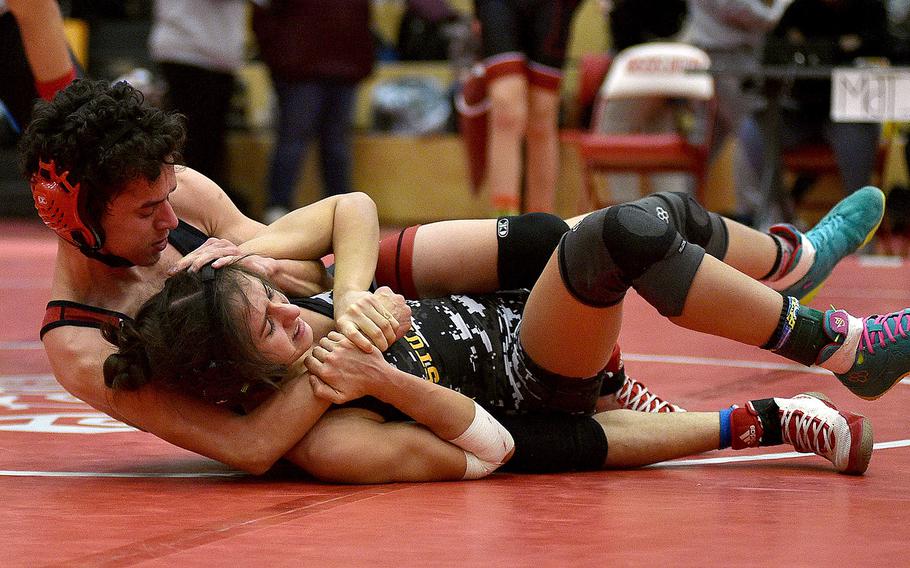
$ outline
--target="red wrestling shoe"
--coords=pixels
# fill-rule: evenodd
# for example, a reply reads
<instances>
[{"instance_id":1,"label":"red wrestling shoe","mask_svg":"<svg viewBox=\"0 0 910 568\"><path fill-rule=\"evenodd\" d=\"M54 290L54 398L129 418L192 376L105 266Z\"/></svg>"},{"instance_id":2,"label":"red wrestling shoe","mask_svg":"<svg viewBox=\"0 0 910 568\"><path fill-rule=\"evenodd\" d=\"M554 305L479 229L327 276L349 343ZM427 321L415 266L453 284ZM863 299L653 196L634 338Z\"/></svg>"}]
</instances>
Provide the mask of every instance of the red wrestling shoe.
<instances>
[{"instance_id":1,"label":"red wrestling shoe","mask_svg":"<svg viewBox=\"0 0 910 568\"><path fill-rule=\"evenodd\" d=\"M640 382L630 377L626 376L622 386L616 394L616 399L621 408L644 412L656 413L685 412L684 408L669 402L650 392L648 388Z\"/></svg>"},{"instance_id":2,"label":"red wrestling shoe","mask_svg":"<svg viewBox=\"0 0 910 568\"><path fill-rule=\"evenodd\" d=\"M804 393L788 399L775 398L780 414L781 433L783 441L792 444L797 452L814 453L831 461L837 471L849 474L863 474L867 469L873 449L873 435L871 422L862 415L840 410L822 393Z\"/></svg>"}]
</instances>

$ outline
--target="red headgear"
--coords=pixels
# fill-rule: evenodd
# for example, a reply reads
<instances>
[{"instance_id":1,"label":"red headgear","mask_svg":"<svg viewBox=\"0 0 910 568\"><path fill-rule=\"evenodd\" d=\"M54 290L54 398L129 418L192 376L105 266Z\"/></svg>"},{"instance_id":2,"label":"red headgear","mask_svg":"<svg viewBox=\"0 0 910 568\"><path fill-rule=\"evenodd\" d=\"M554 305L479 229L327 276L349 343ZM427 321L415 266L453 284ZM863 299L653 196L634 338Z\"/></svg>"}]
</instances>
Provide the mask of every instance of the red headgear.
<instances>
[{"instance_id":1,"label":"red headgear","mask_svg":"<svg viewBox=\"0 0 910 568\"><path fill-rule=\"evenodd\" d=\"M80 182L73 185L67 180L69 171L58 174L53 160L46 162L39 160L39 170L31 176L30 184L36 208L43 222L65 240L78 247L96 250L101 247L102 241L100 234L83 220L86 216L80 197Z\"/></svg>"}]
</instances>

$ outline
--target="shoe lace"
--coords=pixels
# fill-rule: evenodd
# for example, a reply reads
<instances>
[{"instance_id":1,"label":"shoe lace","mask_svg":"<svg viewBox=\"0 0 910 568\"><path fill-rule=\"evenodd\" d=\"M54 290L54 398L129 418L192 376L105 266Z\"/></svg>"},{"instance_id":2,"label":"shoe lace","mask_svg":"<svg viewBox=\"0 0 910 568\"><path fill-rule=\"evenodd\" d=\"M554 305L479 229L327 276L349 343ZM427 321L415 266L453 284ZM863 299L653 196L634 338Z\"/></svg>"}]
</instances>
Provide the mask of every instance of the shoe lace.
<instances>
[{"instance_id":1,"label":"shoe lace","mask_svg":"<svg viewBox=\"0 0 910 568\"><path fill-rule=\"evenodd\" d=\"M642 412L658 413L677 412L683 411L680 407L664 400L650 392L646 386L627 375L624 383L616 397L622 408Z\"/></svg>"},{"instance_id":2,"label":"shoe lace","mask_svg":"<svg viewBox=\"0 0 910 568\"><path fill-rule=\"evenodd\" d=\"M817 416L806 413L799 409L792 409L782 412L781 425L784 441L792 444L797 451L804 452L812 452L824 456L830 455L833 451L834 439L828 422Z\"/></svg>"},{"instance_id":3,"label":"shoe lace","mask_svg":"<svg viewBox=\"0 0 910 568\"><path fill-rule=\"evenodd\" d=\"M862 337L860 339L860 350L866 351L870 354L875 354L875 344L882 348L886 348L888 343L896 343L899 338L906 338L910 329L910 309L903 310L882 315L875 315L867 317L864 321ZM889 326L889 321L894 324Z\"/></svg>"},{"instance_id":4,"label":"shoe lace","mask_svg":"<svg viewBox=\"0 0 910 568\"><path fill-rule=\"evenodd\" d=\"M826 219L824 223L820 223L813 227L810 232L813 233L813 236L818 235L823 238L815 241L830 242L841 231L841 227L844 223L845 219L842 215L836 214L832 214Z\"/></svg>"}]
</instances>

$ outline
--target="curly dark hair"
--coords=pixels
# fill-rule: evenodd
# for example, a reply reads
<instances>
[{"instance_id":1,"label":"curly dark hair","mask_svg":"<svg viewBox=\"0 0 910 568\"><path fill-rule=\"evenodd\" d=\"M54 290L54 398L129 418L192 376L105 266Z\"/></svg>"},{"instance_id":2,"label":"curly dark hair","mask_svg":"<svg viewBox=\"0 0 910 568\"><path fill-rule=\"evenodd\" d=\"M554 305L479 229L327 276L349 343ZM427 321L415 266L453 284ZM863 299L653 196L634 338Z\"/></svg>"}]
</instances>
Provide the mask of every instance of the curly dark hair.
<instances>
[{"instance_id":1,"label":"curly dark hair","mask_svg":"<svg viewBox=\"0 0 910 568\"><path fill-rule=\"evenodd\" d=\"M183 115L158 109L145 104L143 94L124 81L111 85L105 81L77 80L55 95L52 101L37 101L31 121L19 143L20 171L28 179L38 171L39 161L53 160L58 172L69 172L70 183L81 183L85 208L93 227L100 230L100 219L109 203L130 181L143 178L153 182L160 174L162 164L179 164L186 135Z\"/></svg>"},{"instance_id":2,"label":"curly dark hair","mask_svg":"<svg viewBox=\"0 0 910 568\"><path fill-rule=\"evenodd\" d=\"M287 373L289 367L268 362L254 347L246 316L251 306L240 284L244 275L257 277L233 265L215 270L213 282L206 284L199 272L183 271L169 278L163 289L144 304L133 321L126 321L119 328L109 325L102 328L102 336L120 349L107 358L103 367L105 383L111 389L134 390L146 384L153 384L214 403L245 406L266 391L277 389Z\"/></svg>"}]
</instances>

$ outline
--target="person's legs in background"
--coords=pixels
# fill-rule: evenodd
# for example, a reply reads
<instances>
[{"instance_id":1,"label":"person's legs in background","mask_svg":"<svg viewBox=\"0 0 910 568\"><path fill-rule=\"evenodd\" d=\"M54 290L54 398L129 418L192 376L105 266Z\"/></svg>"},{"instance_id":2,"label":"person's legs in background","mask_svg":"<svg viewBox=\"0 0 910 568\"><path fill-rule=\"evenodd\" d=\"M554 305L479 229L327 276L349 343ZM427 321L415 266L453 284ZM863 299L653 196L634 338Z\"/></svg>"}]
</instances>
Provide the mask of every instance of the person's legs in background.
<instances>
[{"instance_id":1,"label":"person's legs in background","mask_svg":"<svg viewBox=\"0 0 910 568\"><path fill-rule=\"evenodd\" d=\"M233 92L234 78L232 73L220 72L184 64L164 62L159 65L168 85L167 95L169 106L186 116L188 132L184 155L186 165L204 174L230 193L227 178L225 154L225 141L227 130L227 117Z\"/></svg>"},{"instance_id":2,"label":"person's legs in background","mask_svg":"<svg viewBox=\"0 0 910 568\"><path fill-rule=\"evenodd\" d=\"M526 129L525 182L526 189L523 210L527 212L553 212L555 208L555 197L559 168L559 129L560 87L565 56L573 15L579 2L575 0L548 0L520 9L519 19L520 41L527 58L528 96L528 109Z\"/></svg>"},{"instance_id":3,"label":"person's legs in background","mask_svg":"<svg viewBox=\"0 0 910 568\"><path fill-rule=\"evenodd\" d=\"M488 94L491 105L490 109L487 160L487 181L492 207L497 215L506 215L517 214L521 208L521 192L523 151L522 144L527 124L527 97L528 85L524 74L511 73L491 80L488 87Z\"/></svg>"},{"instance_id":4,"label":"person's legs in background","mask_svg":"<svg viewBox=\"0 0 910 568\"><path fill-rule=\"evenodd\" d=\"M277 134L269 177L269 195L265 217L265 222L271 222L294 207L293 199L299 175L309 142L317 130L325 97L323 85L315 82L286 82L279 79L273 79L278 102L278 115Z\"/></svg>"},{"instance_id":5,"label":"person's legs in background","mask_svg":"<svg viewBox=\"0 0 910 568\"><path fill-rule=\"evenodd\" d=\"M559 91L531 84L529 88L527 127L526 168L526 192L524 208L525 212L552 212L555 208L555 195L559 166L559 134L558 130L559 98Z\"/></svg>"},{"instance_id":6,"label":"person's legs in background","mask_svg":"<svg viewBox=\"0 0 910 568\"><path fill-rule=\"evenodd\" d=\"M521 196L523 153L523 145L528 119L528 96L527 59L521 48L521 25L516 8L505 0L474 0L475 14L481 25L482 47L487 83L487 95L490 103L489 126L487 145L486 183L494 215L516 215L521 210Z\"/></svg>"},{"instance_id":7,"label":"person's legs in background","mask_svg":"<svg viewBox=\"0 0 910 568\"><path fill-rule=\"evenodd\" d=\"M824 131L826 141L831 147L835 155L843 184L845 193L849 194L870 183L877 156L880 138L881 128L880 124L874 123L838 123L826 120Z\"/></svg>"},{"instance_id":8,"label":"person's legs in background","mask_svg":"<svg viewBox=\"0 0 910 568\"><path fill-rule=\"evenodd\" d=\"M356 98L356 85L339 83L325 86L326 97L323 104L319 129L319 139L324 197L352 191L353 187L351 176L353 151L352 142L353 115Z\"/></svg>"}]
</instances>

